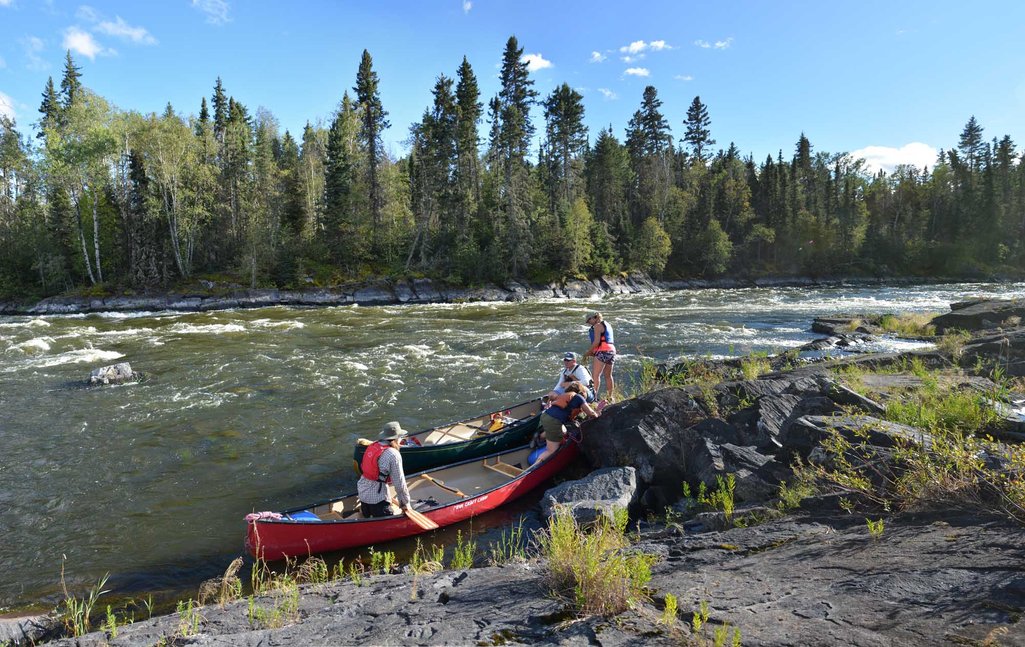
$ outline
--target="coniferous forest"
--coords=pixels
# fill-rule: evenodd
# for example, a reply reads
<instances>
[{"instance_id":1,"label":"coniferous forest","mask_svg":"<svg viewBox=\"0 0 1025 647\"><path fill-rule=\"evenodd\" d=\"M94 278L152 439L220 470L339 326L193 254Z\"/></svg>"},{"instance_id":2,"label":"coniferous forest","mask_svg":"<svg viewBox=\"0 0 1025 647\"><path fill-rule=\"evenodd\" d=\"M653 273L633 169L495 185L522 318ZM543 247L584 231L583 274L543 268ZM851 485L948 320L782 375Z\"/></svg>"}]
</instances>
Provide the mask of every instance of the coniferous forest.
<instances>
[{"instance_id":1,"label":"coniferous forest","mask_svg":"<svg viewBox=\"0 0 1025 647\"><path fill-rule=\"evenodd\" d=\"M29 132L0 115L0 297L36 297L71 291L163 290L207 279L253 286L306 287L383 276L429 276L465 284L510 280L545 281L639 269L664 278L783 275L968 277L1020 273L1025 266L1025 156L1008 135L989 139L973 116L931 168L898 167L891 173L871 173L849 154L818 151L802 132L774 157L758 160L712 138L712 112L697 96L688 108L663 106L655 86L646 87L621 139L611 125L597 133L587 132L583 96L565 83L544 97L535 90L515 36L504 47L498 95L482 98L474 69L465 57L452 76L439 75L421 120L409 127L407 157L392 160L383 149L382 132L390 126L370 53L364 51L351 91L344 92L329 125L282 133L272 113L250 110L217 79L210 97L198 100L198 115L187 115L169 104L161 115L118 110L89 89L69 52L59 85L51 78L42 91L39 120ZM529 119L533 107L544 123Z\"/></svg>"}]
</instances>

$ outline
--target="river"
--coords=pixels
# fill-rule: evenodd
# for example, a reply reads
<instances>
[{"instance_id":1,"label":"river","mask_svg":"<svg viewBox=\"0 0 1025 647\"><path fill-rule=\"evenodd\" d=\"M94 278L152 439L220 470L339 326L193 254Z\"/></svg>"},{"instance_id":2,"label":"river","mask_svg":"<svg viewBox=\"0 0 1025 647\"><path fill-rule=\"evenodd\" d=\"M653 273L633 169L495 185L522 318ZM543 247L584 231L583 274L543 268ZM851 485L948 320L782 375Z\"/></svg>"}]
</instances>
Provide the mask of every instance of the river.
<instances>
[{"instance_id":1,"label":"river","mask_svg":"<svg viewBox=\"0 0 1025 647\"><path fill-rule=\"evenodd\" d=\"M810 322L816 315L913 311L947 312L949 303L973 295L1024 297L1025 284L952 284L910 287L689 290L607 298L600 301L548 301L303 309L284 307L198 313L151 312L40 317L0 317L0 610L55 603L59 599L62 562L69 590L81 591L109 572L112 587L126 596L149 591L185 591L219 572L243 551L244 515L250 511L279 509L355 488L350 454L354 438L375 435L384 422L394 419L415 430L533 398L553 386L563 352L586 350L585 314L598 308L613 325L620 354L615 376L628 389L643 356L663 360L679 356L734 356L756 351L778 352L811 341ZM101 388L81 387L92 368L124 360L147 376L141 383ZM913 348L921 344L888 341L873 350Z\"/></svg>"}]
</instances>

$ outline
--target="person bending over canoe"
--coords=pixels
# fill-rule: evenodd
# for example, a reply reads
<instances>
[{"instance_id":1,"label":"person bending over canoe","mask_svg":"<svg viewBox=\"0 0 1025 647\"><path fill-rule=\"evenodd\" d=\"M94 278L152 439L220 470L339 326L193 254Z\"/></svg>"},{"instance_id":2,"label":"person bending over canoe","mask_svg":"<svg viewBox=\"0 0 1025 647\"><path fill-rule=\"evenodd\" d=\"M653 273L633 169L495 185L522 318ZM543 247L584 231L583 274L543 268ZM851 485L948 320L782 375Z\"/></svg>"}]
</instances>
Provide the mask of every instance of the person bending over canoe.
<instances>
[{"instance_id":1,"label":"person bending over canoe","mask_svg":"<svg viewBox=\"0 0 1025 647\"><path fill-rule=\"evenodd\" d=\"M410 498L404 475L401 456L399 451L400 441L407 433L398 422L393 421L384 425L378 441L368 446L361 462L361 475L357 484L358 496L362 513L366 518L391 516L395 514L390 501L388 483L394 486L402 513L409 509Z\"/></svg>"},{"instance_id":2,"label":"person bending over canoe","mask_svg":"<svg viewBox=\"0 0 1025 647\"><path fill-rule=\"evenodd\" d=\"M567 384L565 393L550 399L550 406L541 414L541 424L546 441L546 448L533 464L540 463L557 450L563 439L563 427L571 419L574 412L581 408L590 418L596 418L600 415L587 403L584 396L585 386L578 381L574 381Z\"/></svg>"},{"instance_id":3,"label":"person bending over canoe","mask_svg":"<svg viewBox=\"0 0 1025 647\"><path fill-rule=\"evenodd\" d=\"M592 390L593 384L591 376L586 367L578 363L576 359L576 355L572 352L567 352L563 357L563 366L559 374L556 384L548 395L549 398L553 398L565 392L567 384L573 381L579 381L584 385L585 389L584 396L588 403L594 402L595 396Z\"/></svg>"}]
</instances>

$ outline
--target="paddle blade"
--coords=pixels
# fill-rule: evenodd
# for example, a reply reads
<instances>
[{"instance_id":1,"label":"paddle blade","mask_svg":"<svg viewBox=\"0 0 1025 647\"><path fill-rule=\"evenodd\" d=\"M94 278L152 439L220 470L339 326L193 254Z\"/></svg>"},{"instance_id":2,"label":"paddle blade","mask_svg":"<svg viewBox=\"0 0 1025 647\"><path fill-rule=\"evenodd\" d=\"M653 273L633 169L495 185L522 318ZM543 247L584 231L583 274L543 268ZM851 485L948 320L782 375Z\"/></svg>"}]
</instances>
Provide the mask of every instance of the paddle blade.
<instances>
[{"instance_id":1,"label":"paddle blade","mask_svg":"<svg viewBox=\"0 0 1025 647\"><path fill-rule=\"evenodd\" d=\"M405 510L405 515L420 527L425 530L431 530L439 528L438 524L421 513L411 508Z\"/></svg>"}]
</instances>

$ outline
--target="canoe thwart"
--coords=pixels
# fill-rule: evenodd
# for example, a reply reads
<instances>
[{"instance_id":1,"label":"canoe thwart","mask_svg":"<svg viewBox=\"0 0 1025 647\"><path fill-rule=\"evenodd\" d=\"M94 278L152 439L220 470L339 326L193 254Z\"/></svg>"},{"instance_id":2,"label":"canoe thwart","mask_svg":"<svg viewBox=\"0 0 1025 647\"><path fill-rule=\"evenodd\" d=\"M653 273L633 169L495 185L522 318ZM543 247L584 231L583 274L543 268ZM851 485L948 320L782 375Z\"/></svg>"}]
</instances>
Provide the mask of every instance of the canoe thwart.
<instances>
[{"instance_id":1,"label":"canoe thwart","mask_svg":"<svg viewBox=\"0 0 1025 647\"><path fill-rule=\"evenodd\" d=\"M488 463L487 458L483 462L483 466L487 468L500 473L506 476L513 477L517 477L524 471L523 469L502 461L497 457L495 463Z\"/></svg>"}]
</instances>

